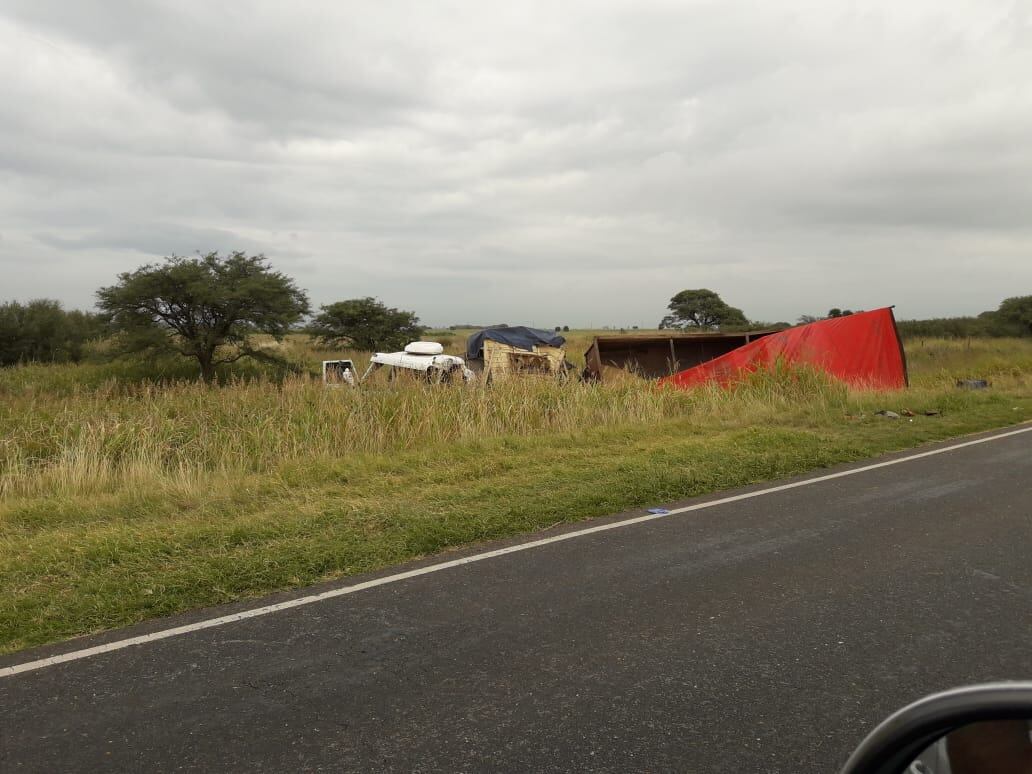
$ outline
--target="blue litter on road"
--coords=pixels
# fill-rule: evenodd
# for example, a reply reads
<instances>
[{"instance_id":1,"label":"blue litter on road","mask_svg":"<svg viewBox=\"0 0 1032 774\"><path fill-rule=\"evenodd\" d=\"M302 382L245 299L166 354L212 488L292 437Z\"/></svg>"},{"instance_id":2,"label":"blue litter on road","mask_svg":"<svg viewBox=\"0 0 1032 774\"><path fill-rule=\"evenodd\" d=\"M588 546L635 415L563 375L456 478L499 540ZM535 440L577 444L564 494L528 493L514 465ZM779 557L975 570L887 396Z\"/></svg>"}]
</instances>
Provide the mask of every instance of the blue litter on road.
<instances>
[{"instance_id":1,"label":"blue litter on road","mask_svg":"<svg viewBox=\"0 0 1032 774\"><path fill-rule=\"evenodd\" d=\"M669 510L662 508L650 508L647 513L658 515L665 515L669 514Z\"/></svg>"}]
</instances>

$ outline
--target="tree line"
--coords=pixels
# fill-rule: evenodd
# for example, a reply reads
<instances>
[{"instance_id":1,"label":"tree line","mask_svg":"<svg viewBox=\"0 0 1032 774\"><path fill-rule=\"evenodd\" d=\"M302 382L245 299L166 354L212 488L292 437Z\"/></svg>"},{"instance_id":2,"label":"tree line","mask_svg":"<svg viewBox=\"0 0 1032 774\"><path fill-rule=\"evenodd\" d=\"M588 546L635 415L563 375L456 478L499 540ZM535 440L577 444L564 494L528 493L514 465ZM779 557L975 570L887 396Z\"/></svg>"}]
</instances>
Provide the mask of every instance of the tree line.
<instances>
[{"instance_id":1,"label":"tree line","mask_svg":"<svg viewBox=\"0 0 1032 774\"><path fill-rule=\"evenodd\" d=\"M897 322L900 334L905 337L921 336L951 338L981 337L1032 336L1032 295L1006 298L996 310L985 311L976 317L962 317L919 320L902 320ZM762 328L788 328L791 324L784 322L771 323L748 320L742 310L725 303L716 292L708 289L686 289L672 297L668 306L669 314L660 321L659 329L739 331ZM834 307L824 316L804 314L798 318L798 325L855 314L853 310Z\"/></svg>"},{"instance_id":2,"label":"tree line","mask_svg":"<svg viewBox=\"0 0 1032 774\"><path fill-rule=\"evenodd\" d=\"M1032 336L1032 296L1019 296L1005 299L996 310L986 311L976 316L968 316L919 320L902 320L897 323L900 333L905 337L954 338Z\"/></svg>"},{"instance_id":3,"label":"tree line","mask_svg":"<svg viewBox=\"0 0 1032 774\"><path fill-rule=\"evenodd\" d=\"M0 366L26 362L79 362L89 340L109 339L111 356L168 354L195 360L202 380L214 381L218 367L246 358L283 365L283 359L257 343L258 334L280 341L292 330L305 330L326 347L350 347L366 350L399 348L425 331L414 313L391 308L370 297L342 301L320 307L320 311L308 320L311 310L308 296L287 276L273 269L263 254L249 256L239 251L224 255L211 253L193 258L173 256L119 275L116 283L96 291L98 313L64 311L56 300L38 300L23 304L12 302L0 306Z\"/></svg>"},{"instance_id":4,"label":"tree line","mask_svg":"<svg viewBox=\"0 0 1032 774\"><path fill-rule=\"evenodd\" d=\"M98 313L63 310L57 300L0 303L0 366L28 362L77 362L84 358L89 341L106 339L111 356L167 354L195 360L202 380L213 381L219 367L245 358L284 364L275 353L257 343L258 334L280 341L290 331L304 330L326 347L348 347L368 351L391 351L419 338L425 330L415 313L388 307L370 296L323 305L313 316L308 296L287 276L273 269L263 254L249 256L239 251L223 255L212 253L191 258L172 256L118 276L117 282L96 291ZM975 317L900 321L900 329L904 336L1032 336L1032 295L1005 299L998 309ZM743 311L726 303L710 289L688 289L672 297L660 329L743 330L790 325L748 320ZM852 314L850 309L832 308L828 318ZM800 322L822 319L803 315Z\"/></svg>"},{"instance_id":5,"label":"tree line","mask_svg":"<svg viewBox=\"0 0 1032 774\"><path fill-rule=\"evenodd\" d=\"M0 304L0 365L7 365L23 362L79 362L84 357L87 343L106 335L107 327L101 315L75 310L67 311L62 308L59 302L47 299L39 299L27 303L9 302Z\"/></svg>"}]
</instances>

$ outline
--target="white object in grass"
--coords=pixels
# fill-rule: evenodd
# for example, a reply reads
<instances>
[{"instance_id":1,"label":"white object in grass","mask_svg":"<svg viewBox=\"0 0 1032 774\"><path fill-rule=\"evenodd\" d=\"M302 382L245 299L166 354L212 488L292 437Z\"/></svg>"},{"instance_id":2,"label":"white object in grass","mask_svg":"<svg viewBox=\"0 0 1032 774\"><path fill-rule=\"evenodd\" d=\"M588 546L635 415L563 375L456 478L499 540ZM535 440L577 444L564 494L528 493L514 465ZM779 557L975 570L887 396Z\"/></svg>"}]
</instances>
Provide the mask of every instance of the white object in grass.
<instances>
[{"instance_id":1,"label":"white object in grass","mask_svg":"<svg viewBox=\"0 0 1032 774\"><path fill-rule=\"evenodd\" d=\"M322 376L324 384L338 386L342 384L346 384L352 386L356 385L356 371L352 360L324 360L322 363Z\"/></svg>"},{"instance_id":2,"label":"white object in grass","mask_svg":"<svg viewBox=\"0 0 1032 774\"><path fill-rule=\"evenodd\" d=\"M421 341L412 342L405 346L404 352L413 355L441 355L444 350L443 346L437 342Z\"/></svg>"},{"instance_id":3,"label":"white object in grass","mask_svg":"<svg viewBox=\"0 0 1032 774\"><path fill-rule=\"evenodd\" d=\"M363 382L371 372L383 367L387 367L424 373L429 377L449 381L455 376L460 376L464 382L475 381L475 375L465 364L464 360L457 356L441 354L443 347L435 342L416 342L406 346L405 351L390 353L376 353L371 357L369 367L362 377ZM417 345L427 345L425 349L432 349L436 351L416 354L411 351Z\"/></svg>"}]
</instances>

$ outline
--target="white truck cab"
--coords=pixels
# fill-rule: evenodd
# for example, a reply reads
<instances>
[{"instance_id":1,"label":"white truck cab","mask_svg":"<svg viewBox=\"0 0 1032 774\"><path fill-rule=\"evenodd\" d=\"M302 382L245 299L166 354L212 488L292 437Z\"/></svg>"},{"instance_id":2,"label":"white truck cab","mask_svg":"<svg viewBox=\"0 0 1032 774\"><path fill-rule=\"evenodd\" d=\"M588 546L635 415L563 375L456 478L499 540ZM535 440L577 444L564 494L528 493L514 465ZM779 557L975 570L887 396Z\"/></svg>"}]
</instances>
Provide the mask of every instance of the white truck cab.
<instances>
[{"instance_id":1,"label":"white truck cab","mask_svg":"<svg viewBox=\"0 0 1032 774\"><path fill-rule=\"evenodd\" d=\"M443 354L443 347L439 342L411 342L401 352L385 353L376 352L372 357L368 368L361 378L356 378L353 361L323 361L323 381L328 384L346 384L355 385L364 381L375 371L385 367L395 370L407 371L422 375L426 380L434 383L457 381L460 377L463 382L474 382L477 376L467 366L461 357Z\"/></svg>"},{"instance_id":2,"label":"white truck cab","mask_svg":"<svg viewBox=\"0 0 1032 774\"><path fill-rule=\"evenodd\" d=\"M465 382L475 381L475 374L468 368L461 357L443 354L443 347L440 343L419 341L408 344L402 352L386 353L376 353L372 356L369 367L361 380L365 380L374 370L385 367L412 371L424 374L428 381L439 382L449 382L460 378Z\"/></svg>"}]
</instances>

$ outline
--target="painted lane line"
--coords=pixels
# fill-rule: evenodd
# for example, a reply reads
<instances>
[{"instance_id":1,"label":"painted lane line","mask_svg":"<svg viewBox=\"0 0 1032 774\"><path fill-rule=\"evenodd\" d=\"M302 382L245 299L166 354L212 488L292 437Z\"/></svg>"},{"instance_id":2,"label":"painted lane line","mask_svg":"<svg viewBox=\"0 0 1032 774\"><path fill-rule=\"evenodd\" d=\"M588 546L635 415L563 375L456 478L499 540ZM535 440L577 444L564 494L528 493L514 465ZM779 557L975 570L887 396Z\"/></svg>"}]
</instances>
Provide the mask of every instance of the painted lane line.
<instances>
[{"instance_id":1,"label":"painted lane line","mask_svg":"<svg viewBox=\"0 0 1032 774\"><path fill-rule=\"evenodd\" d=\"M55 665L233 623L344 596L365 590L453 568L585 536L617 529L685 513L697 511L834 480L933 456L1014 436L1032 431L1032 425L1003 433L856 468L672 509L662 514L649 514L569 532L431 565L319 593L196 622L6 667L0 667L0 678L34 671Z\"/></svg>"}]
</instances>

